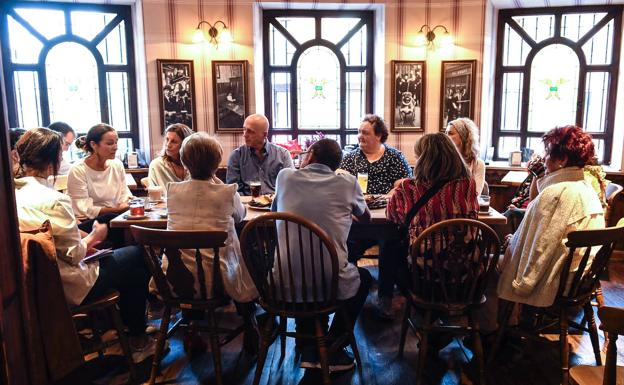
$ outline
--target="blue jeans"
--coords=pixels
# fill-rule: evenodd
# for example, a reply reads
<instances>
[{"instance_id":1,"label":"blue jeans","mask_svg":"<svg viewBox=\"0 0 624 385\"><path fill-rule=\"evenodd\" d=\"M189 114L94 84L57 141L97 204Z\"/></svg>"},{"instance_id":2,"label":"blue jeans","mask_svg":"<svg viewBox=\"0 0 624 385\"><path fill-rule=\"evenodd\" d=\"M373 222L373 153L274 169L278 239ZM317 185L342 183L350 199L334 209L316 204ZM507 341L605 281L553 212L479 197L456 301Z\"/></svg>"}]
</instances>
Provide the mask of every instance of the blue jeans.
<instances>
[{"instance_id":1,"label":"blue jeans","mask_svg":"<svg viewBox=\"0 0 624 385\"><path fill-rule=\"evenodd\" d=\"M145 313L150 275L144 260L144 250L138 246L129 246L113 250L113 255L100 259L99 275L95 283L81 304L85 304L98 299L113 290L119 291L120 295L119 305L122 319L133 337L145 333L146 323Z\"/></svg>"}]
</instances>

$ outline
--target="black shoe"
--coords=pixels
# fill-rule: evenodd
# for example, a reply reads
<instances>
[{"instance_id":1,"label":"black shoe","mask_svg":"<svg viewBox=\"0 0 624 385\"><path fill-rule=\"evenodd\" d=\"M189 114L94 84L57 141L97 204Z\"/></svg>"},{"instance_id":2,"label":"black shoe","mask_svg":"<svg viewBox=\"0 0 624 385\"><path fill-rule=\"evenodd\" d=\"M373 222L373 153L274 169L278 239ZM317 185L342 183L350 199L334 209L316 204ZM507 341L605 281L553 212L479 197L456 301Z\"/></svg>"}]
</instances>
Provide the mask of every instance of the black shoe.
<instances>
[{"instance_id":1,"label":"black shoe","mask_svg":"<svg viewBox=\"0 0 624 385\"><path fill-rule=\"evenodd\" d=\"M301 354L300 368L311 369L317 369L322 368L319 361L318 354L316 346L304 346L300 348Z\"/></svg>"},{"instance_id":2,"label":"black shoe","mask_svg":"<svg viewBox=\"0 0 624 385\"><path fill-rule=\"evenodd\" d=\"M354 368L355 364L353 355L344 348L340 348L330 357L329 367L329 371L332 372L348 371Z\"/></svg>"}]
</instances>

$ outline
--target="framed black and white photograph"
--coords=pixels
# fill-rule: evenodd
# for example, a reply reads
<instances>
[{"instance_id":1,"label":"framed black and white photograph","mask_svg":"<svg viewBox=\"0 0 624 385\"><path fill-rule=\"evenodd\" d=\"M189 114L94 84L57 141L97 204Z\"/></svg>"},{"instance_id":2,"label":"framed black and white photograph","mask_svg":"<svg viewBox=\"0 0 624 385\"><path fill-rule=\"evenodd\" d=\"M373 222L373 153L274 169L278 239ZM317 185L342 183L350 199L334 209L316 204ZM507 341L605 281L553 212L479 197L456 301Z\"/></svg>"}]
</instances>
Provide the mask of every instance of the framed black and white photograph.
<instances>
[{"instance_id":1,"label":"framed black and white photograph","mask_svg":"<svg viewBox=\"0 0 624 385\"><path fill-rule=\"evenodd\" d=\"M160 110L162 118L162 133L170 125L176 123L183 123L193 130L196 130L195 95L194 77L193 64L193 60L181 60L157 59Z\"/></svg>"},{"instance_id":2,"label":"framed black and white photograph","mask_svg":"<svg viewBox=\"0 0 624 385\"><path fill-rule=\"evenodd\" d=\"M404 132L415 131L424 131L425 89L425 61L403 61L395 60L391 62L392 72L391 102L392 118L391 126L393 131L400 131Z\"/></svg>"},{"instance_id":3,"label":"framed black and white photograph","mask_svg":"<svg viewBox=\"0 0 624 385\"><path fill-rule=\"evenodd\" d=\"M474 102L475 84L476 60L464 60L462 61L442 61L441 68L441 91L440 131L444 131L449 122L458 118L464 117L474 120Z\"/></svg>"},{"instance_id":4,"label":"framed black and white photograph","mask_svg":"<svg viewBox=\"0 0 624 385\"><path fill-rule=\"evenodd\" d=\"M239 132L243 130L243 122L248 113L247 86L248 81L247 76L247 60L239 60L237 61L212 61L213 86L214 94L214 103L215 127L217 132Z\"/></svg>"}]
</instances>

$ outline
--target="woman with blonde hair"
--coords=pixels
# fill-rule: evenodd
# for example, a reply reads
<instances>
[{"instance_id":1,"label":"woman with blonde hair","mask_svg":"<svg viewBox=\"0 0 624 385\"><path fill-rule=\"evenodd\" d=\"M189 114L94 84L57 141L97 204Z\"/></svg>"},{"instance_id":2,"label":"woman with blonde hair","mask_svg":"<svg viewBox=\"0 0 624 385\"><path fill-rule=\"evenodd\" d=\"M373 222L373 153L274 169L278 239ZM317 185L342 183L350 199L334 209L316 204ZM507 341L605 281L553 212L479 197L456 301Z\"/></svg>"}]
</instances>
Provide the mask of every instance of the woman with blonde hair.
<instances>
[{"instance_id":1,"label":"woman with blonde hair","mask_svg":"<svg viewBox=\"0 0 624 385\"><path fill-rule=\"evenodd\" d=\"M151 162L149 166L148 179L150 186L159 186L165 188L169 182L179 182L188 179L188 174L181 162L180 157L180 151L183 140L194 132L187 126L180 123L176 123L167 127L165 131L165 138L163 145L162 154Z\"/></svg>"},{"instance_id":2,"label":"woman with blonde hair","mask_svg":"<svg viewBox=\"0 0 624 385\"><path fill-rule=\"evenodd\" d=\"M479 157L479 146L478 127L473 121L467 118L459 118L450 122L447 126L446 133L451 139L467 165L476 183L476 192L482 193L485 183L485 163Z\"/></svg>"}]
</instances>

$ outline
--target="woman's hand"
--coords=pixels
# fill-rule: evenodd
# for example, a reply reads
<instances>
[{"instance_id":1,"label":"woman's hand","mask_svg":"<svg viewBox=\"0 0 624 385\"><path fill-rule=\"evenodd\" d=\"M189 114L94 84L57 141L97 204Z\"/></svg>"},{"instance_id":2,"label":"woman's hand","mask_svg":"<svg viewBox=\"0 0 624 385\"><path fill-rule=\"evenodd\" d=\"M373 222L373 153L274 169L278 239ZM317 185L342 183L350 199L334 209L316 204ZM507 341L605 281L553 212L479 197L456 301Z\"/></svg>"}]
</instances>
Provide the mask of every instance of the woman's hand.
<instances>
[{"instance_id":1,"label":"woman's hand","mask_svg":"<svg viewBox=\"0 0 624 385\"><path fill-rule=\"evenodd\" d=\"M86 240L88 250L92 248L106 239L108 232L108 226L104 223L99 223L98 221L94 221L93 223L91 232L85 237L85 242Z\"/></svg>"}]
</instances>

